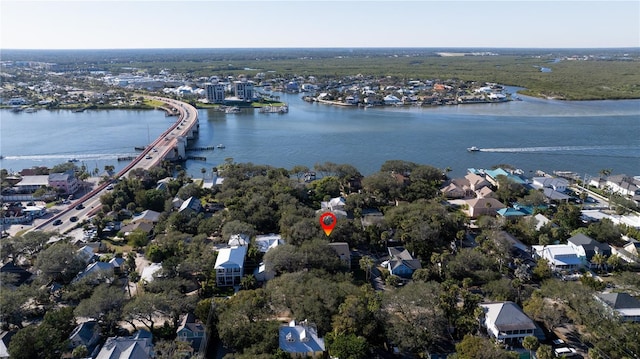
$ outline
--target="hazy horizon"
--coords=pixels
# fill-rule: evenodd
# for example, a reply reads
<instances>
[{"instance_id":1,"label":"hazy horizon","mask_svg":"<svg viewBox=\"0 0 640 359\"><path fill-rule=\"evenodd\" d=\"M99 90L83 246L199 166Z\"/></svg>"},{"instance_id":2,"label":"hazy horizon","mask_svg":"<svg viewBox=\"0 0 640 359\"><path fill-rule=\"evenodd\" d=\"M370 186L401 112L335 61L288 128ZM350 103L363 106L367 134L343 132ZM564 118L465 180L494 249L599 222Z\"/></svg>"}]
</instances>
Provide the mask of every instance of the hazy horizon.
<instances>
[{"instance_id":1,"label":"hazy horizon","mask_svg":"<svg viewBox=\"0 0 640 359\"><path fill-rule=\"evenodd\" d=\"M578 1L574 0L552 1L417 0L406 1L366 0L332 1L231 1L225 0L203 1L119 1L1 0L0 5L0 49L13 50L181 49L306 48L381 48L520 49L584 49L635 48L640 46L640 1Z\"/></svg>"}]
</instances>

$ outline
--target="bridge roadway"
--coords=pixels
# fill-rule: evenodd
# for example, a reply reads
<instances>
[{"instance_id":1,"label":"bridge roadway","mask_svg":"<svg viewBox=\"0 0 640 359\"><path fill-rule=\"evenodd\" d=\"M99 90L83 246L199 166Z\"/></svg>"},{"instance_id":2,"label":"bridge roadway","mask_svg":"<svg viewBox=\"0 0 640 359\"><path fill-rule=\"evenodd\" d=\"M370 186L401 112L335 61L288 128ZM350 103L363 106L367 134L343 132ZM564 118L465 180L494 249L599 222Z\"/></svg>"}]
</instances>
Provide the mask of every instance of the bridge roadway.
<instances>
[{"instance_id":1,"label":"bridge roadway","mask_svg":"<svg viewBox=\"0 0 640 359\"><path fill-rule=\"evenodd\" d=\"M148 97L154 100L160 101L177 110L179 114L176 122L145 148L133 161L113 177L118 179L127 177L130 172L137 169L149 169L160 164L165 159L178 159L184 151L184 147L188 138L198 131L198 114L196 108L184 102L160 97ZM100 196L107 192L107 188L110 183L104 183L81 198L71 203L68 207L32 229L44 231L57 231L64 234L74 228L79 223L97 213L101 207ZM53 222L59 219L63 223L54 227ZM75 223L70 220L74 215L79 219ZM79 205L83 205L81 209L76 209Z\"/></svg>"}]
</instances>

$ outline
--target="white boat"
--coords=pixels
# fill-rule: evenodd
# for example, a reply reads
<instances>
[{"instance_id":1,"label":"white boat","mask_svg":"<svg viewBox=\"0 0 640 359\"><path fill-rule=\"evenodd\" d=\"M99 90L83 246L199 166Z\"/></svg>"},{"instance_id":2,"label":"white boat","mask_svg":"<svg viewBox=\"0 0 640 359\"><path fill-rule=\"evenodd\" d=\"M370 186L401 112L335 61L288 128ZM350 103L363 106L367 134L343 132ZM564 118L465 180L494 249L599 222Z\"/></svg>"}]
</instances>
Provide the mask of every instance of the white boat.
<instances>
[{"instance_id":1,"label":"white boat","mask_svg":"<svg viewBox=\"0 0 640 359\"><path fill-rule=\"evenodd\" d=\"M226 146L222 144L219 144L215 147L219 149L224 149Z\"/></svg>"},{"instance_id":2,"label":"white boat","mask_svg":"<svg viewBox=\"0 0 640 359\"><path fill-rule=\"evenodd\" d=\"M467 148L467 151L470 152L477 152L481 150L478 147L474 146Z\"/></svg>"},{"instance_id":3,"label":"white boat","mask_svg":"<svg viewBox=\"0 0 640 359\"><path fill-rule=\"evenodd\" d=\"M236 106L231 106L233 107L228 107L225 109L225 113L229 114L232 113L236 113L240 112L240 108Z\"/></svg>"}]
</instances>

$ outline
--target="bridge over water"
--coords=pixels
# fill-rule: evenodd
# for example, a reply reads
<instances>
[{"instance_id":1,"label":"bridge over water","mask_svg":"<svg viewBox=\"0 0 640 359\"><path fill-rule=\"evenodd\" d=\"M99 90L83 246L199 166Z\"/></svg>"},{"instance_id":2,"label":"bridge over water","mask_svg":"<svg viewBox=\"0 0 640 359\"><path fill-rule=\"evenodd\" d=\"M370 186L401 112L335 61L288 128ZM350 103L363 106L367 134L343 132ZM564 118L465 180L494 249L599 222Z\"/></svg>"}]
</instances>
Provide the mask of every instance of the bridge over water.
<instances>
[{"instance_id":1,"label":"bridge over water","mask_svg":"<svg viewBox=\"0 0 640 359\"><path fill-rule=\"evenodd\" d=\"M166 98L148 96L149 99L160 101L171 108L171 112L178 112L177 121L173 124L156 139L151 143L129 164L113 177L118 178L126 178L131 171L139 169L147 170L161 164L164 160L177 161L186 159L186 149L188 140L193 139L199 131L198 113L196 108L184 102ZM98 212L101 206L100 196L106 192L109 183L104 183L71 204L65 209L32 229L38 230L66 232L72 229L80 222ZM53 222L58 219L63 222L59 225L54 227ZM69 221L72 216L79 217L77 222ZM83 205L81 209L76 209L79 205Z\"/></svg>"}]
</instances>

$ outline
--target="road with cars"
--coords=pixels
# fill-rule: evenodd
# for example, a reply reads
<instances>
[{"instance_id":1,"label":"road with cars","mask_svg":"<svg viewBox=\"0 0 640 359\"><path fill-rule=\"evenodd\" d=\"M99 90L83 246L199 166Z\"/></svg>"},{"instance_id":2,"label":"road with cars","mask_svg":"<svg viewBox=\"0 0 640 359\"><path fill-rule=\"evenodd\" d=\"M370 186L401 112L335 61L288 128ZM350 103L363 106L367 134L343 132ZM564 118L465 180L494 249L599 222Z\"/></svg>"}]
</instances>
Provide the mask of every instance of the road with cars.
<instances>
[{"instance_id":1,"label":"road with cars","mask_svg":"<svg viewBox=\"0 0 640 359\"><path fill-rule=\"evenodd\" d=\"M178 114L176 122L151 143L127 166L114 176L113 182L121 178L126 178L130 172L139 169L147 170L158 165L173 152L180 137L185 137L194 126L198 126L198 114L196 108L186 103L179 101L155 96L147 98L160 101L176 110ZM69 206L45 221L37 225L32 229L46 231L57 231L61 233L65 233L73 229L80 223L94 215L99 211L101 206L100 197L113 188L113 183L105 182L87 194L72 202Z\"/></svg>"}]
</instances>

